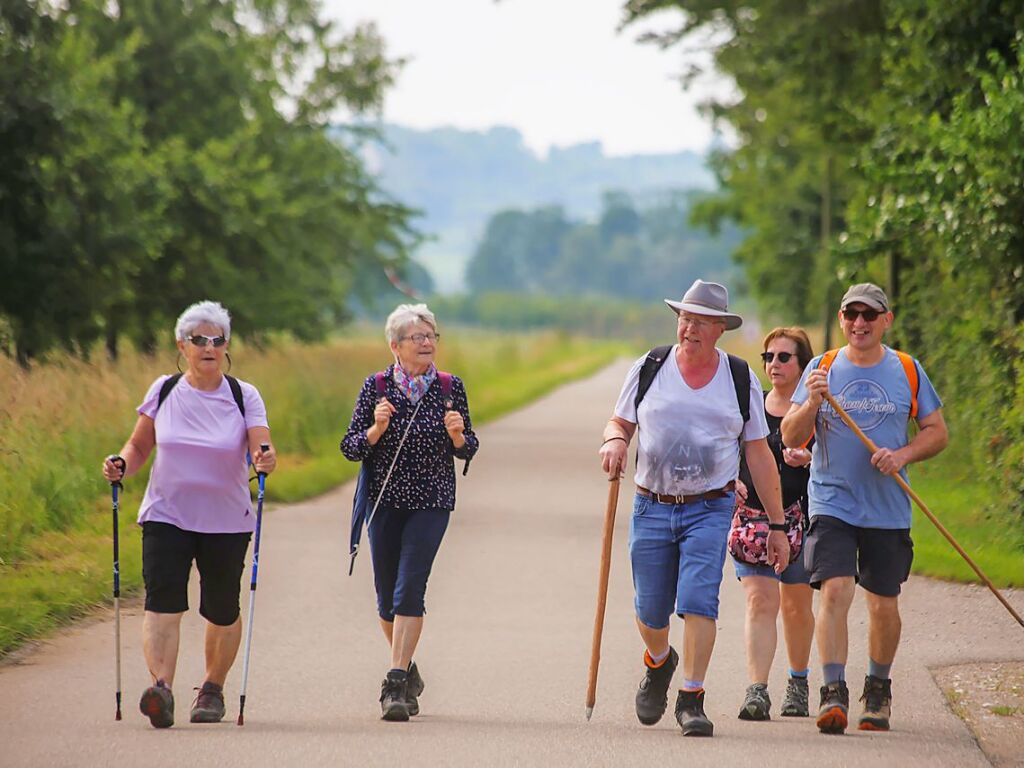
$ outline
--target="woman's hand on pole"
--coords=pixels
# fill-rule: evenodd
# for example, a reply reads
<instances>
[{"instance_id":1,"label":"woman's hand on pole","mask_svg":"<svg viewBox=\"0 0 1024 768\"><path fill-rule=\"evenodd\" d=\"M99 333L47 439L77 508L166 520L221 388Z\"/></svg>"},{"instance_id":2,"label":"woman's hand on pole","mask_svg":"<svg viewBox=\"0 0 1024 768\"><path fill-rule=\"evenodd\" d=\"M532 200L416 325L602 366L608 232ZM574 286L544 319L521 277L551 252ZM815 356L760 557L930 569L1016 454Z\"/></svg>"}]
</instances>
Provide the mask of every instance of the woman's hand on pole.
<instances>
[{"instance_id":1,"label":"woman's hand on pole","mask_svg":"<svg viewBox=\"0 0 1024 768\"><path fill-rule=\"evenodd\" d=\"M125 460L119 455L113 454L106 457L103 462L102 471L104 478L110 483L121 482L124 478L127 466Z\"/></svg>"},{"instance_id":2,"label":"woman's hand on pole","mask_svg":"<svg viewBox=\"0 0 1024 768\"><path fill-rule=\"evenodd\" d=\"M256 472L268 475L273 472L276 467L276 452L272 444L267 444L267 450L264 450L262 446L256 453L253 458L253 464Z\"/></svg>"}]
</instances>

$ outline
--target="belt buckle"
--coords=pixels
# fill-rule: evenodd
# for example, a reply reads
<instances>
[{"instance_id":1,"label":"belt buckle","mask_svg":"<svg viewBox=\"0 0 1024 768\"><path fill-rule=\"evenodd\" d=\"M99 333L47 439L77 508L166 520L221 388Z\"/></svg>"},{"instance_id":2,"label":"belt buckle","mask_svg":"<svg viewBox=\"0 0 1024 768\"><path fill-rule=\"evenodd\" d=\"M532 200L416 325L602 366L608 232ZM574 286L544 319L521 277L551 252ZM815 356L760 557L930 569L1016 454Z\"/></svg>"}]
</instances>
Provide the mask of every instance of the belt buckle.
<instances>
[{"instance_id":1,"label":"belt buckle","mask_svg":"<svg viewBox=\"0 0 1024 768\"><path fill-rule=\"evenodd\" d=\"M675 501L673 502L677 505L681 505L685 503L685 495L680 494L673 497Z\"/></svg>"}]
</instances>

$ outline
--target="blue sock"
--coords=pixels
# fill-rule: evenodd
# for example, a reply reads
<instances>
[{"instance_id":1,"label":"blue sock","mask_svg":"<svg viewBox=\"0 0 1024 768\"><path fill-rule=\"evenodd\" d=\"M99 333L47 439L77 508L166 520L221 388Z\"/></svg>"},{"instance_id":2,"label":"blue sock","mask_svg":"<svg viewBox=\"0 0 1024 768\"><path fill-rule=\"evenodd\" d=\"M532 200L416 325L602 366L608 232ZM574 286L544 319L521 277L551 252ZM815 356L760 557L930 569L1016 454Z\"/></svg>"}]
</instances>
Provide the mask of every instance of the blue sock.
<instances>
[{"instance_id":1,"label":"blue sock","mask_svg":"<svg viewBox=\"0 0 1024 768\"><path fill-rule=\"evenodd\" d=\"M695 691L699 691L703 689L703 680L698 680L684 679L682 686L682 690L691 692Z\"/></svg>"},{"instance_id":2,"label":"blue sock","mask_svg":"<svg viewBox=\"0 0 1024 768\"><path fill-rule=\"evenodd\" d=\"M869 658L868 675L884 680L889 679L892 664L881 664Z\"/></svg>"},{"instance_id":3,"label":"blue sock","mask_svg":"<svg viewBox=\"0 0 1024 768\"><path fill-rule=\"evenodd\" d=\"M845 665L837 663L827 663L823 665L823 682L826 686L831 683L841 681L845 682Z\"/></svg>"},{"instance_id":4,"label":"blue sock","mask_svg":"<svg viewBox=\"0 0 1024 768\"><path fill-rule=\"evenodd\" d=\"M790 678L796 678L807 679L809 675L809 668L801 671L797 671L790 668L788 670Z\"/></svg>"}]
</instances>

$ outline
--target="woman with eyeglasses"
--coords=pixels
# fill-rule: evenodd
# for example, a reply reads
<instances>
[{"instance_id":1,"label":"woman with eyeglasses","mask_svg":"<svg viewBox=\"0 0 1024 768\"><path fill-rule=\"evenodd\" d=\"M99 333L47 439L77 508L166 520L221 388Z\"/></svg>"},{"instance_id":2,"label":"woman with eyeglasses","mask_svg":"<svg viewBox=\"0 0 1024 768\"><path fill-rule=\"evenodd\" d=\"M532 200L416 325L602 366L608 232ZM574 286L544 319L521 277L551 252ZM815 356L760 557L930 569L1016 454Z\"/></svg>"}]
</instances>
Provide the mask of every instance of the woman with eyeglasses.
<instances>
[{"instance_id":1,"label":"woman with eyeglasses","mask_svg":"<svg viewBox=\"0 0 1024 768\"><path fill-rule=\"evenodd\" d=\"M223 687L238 650L242 634L239 603L240 585L246 553L255 522L249 486L248 456L257 472L270 474L277 465L264 404L256 387L223 373L231 332L229 313L218 302L202 301L187 308L176 321L175 332L178 353L188 367L177 376L162 376L153 382L139 407L135 428L118 455L108 456L103 463L103 476L109 483L117 482L141 469L155 447L156 454L137 521L141 524L145 609L143 625L143 651L153 684L143 692L139 707L157 729L174 724L174 681L182 616L188 608L187 585L193 559L200 574L201 593L199 612L207 620L205 644L206 674L189 714L192 722L219 722L225 715Z\"/></svg>"},{"instance_id":2,"label":"woman with eyeglasses","mask_svg":"<svg viewBox=\"0 0 1024 768\"><path fill-rule=\"evenodd\" d=\"M801 554L779 574L768 565L752 565L734 558L736 573L744 588L746 597L745 637L749 686L738 716L746 720L769 720L771 704L767 684L777 645L777 617L781 608L790 675L780 713L784 716L807 717L809 704L808 679L809 656L814 630L814 616L812 610L812 592ZM765 412L770 432L767 440L779 468L784 510L800 504L802 518L806 520L810 454L809 446L792 449L784 447L781 438L781 421L790 409L792 396L804 370L814 355L805 330L798 328L775 328L764 338L762 358L771 387L765 394ZM746 463L742 461L737 494L742 504L753 511L763 508L751 481Z\"/></svg>"},{"instance_id":3,"label":"woman with eyeglasses","mask_svg":"<svg viewBox=\"0 0 1024 768\"><path fill-rule=\"evenodd\" d=\"M370 462L369 506L372 512L367 523L380 625L390 647L390 667L383 681L380 699L383 720L404 721L417 714L424 683L413 657L422 632L426 584L455 504L455 458L465 460L464 475L480 444L472 429L465 387L459 378L437 370L434 362L440 337L435 317L425 304L402 304L392 312L385 323L385 335L395 362L383 371L367 377L358 396L348 430L341 443L341 450L350 461Z\"/></svg>"}]
</instances>

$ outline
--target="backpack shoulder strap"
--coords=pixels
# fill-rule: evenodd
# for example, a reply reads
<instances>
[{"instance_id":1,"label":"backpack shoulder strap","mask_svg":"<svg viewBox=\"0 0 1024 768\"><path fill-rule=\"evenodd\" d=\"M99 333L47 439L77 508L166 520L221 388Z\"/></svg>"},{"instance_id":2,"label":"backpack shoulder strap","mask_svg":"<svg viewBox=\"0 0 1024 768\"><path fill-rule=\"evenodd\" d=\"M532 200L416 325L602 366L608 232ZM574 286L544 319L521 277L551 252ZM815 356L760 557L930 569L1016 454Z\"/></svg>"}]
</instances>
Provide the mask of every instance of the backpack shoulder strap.
<instances>
[{"instance_id":1,"label":"backpack shoulder strap","mask_svg":"<svg viewBox=\"0 0 1024 768\"><path fill-rule=\"evenodd\" d=\"M157 410L158 410L169 394L174 388L177 385L183 374L179 372L168 377L161 386L158 397Z\"/></svg>"},{"instance_id":2,"label":"backpack shoulder strap","mask_svg":"<svg viewBox=\"0 0 1024 768\"><path fill-rule=\"evenodd\" d=\"M837 348L828 351L823 354L818 367L823 370L828 371L841 349Z\"/></svg>"},{"instance_id":3,"label":"backpack shoulder strap","mask_svg":"<svg viewBox=\"0 0 1024 768\"><path fill-rule=\"evenodd\" d=\"M750 370L747 361L728 353L730 371L733 381L737 403L743 420L744 426L750 419Z\"/></svg>"},{"instance_id":4,"label":"backpack shoulder strap","mask_svg":"<svg viewBox=\"0 0 1024 768\"><path fill-rule=\"evenodd\" d=\"M652 384L658 372L665 362L672 348L671 344L653 348L648 353L639 372L638 388L634 403L634 408L638 409L647 392Z\"/></svg>"},{"instance_id":5,"label":"backpack shoulder strap","mask_svg":"<svg viewBox=\"0 0 1024 768\"><path fill-rule=\"evenodd\" d=\"M450 401L453 386L452 379L452 374L438 370L437 375L441 385L442 398L446 401Z\"/></svg>"},{"instance_id":6,"label":"backpack shoulder strap","mask_svg":"<svg viewBox=\"0 0 1024 768\"><path fill-rule=\"evenodd\" d=\"M245 417L245 409L242 391L239 382L235 377L225 374L225 377L228 382L233 398L243 418Z\"/></svg>"},{"instance_id":7,"label":"backpack shoulder strap","mask_svg":"<svg viewBox=\"0 0 1024 768\"><path fill-rule=\"evenodd\" d=\"M897 350L893 350L899 358L907 378L911 393L911 400L910 417L916 419L918 411L919 378L916 364L913 358L906 353Z\"/></svg>"}]
</instances>

